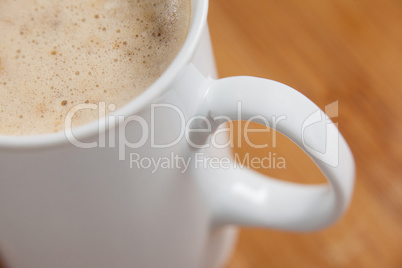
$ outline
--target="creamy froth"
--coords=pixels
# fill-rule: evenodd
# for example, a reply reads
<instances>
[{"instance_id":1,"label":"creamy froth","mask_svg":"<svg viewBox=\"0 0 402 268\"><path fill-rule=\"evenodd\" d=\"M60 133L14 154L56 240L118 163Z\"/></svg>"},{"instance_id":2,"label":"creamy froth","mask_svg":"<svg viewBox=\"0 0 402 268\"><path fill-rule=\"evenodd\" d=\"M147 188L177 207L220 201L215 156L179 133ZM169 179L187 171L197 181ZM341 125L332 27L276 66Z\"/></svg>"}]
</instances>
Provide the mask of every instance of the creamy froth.
<instances>
[{"instance_id":1,"label":"creamy froth","mask_svg":"<svg viewBox=\"0 0 402 268\"><path fill-rule=\"evenodd\" d=\"M72 107L78 104L103 102L114 105L118 108L137 96L153 83L166 69L180 49L184 42L189 24L190 10L190 0L95 0L91 1L67 0L52 1L42 0L0 0L0 135L32 135L56 132L63 130L65 116ZM74 127L97 119L98 111L79 112L74 118Z\"/></svg>"}]
</instances>

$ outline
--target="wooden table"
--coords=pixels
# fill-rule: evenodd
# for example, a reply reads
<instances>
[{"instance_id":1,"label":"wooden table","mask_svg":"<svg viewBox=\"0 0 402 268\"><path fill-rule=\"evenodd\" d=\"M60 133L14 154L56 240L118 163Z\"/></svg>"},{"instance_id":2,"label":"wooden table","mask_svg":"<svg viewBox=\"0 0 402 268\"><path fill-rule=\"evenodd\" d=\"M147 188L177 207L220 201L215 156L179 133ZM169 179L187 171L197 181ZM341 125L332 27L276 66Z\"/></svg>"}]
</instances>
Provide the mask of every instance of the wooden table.
<instances>
[{"instance_id":1,"label":"wooden table","mask_svg":"<svg viewBox=\"0 0 402 268\"><path fill-rule=\"evenodd\" d=\"M327 229L313 233L302 234L260 229L242 229L235 252L226 268L321 267L376 267L402 268L402 65L402 2L397 0L265 0L210 0L209 23L220 76L250 75L273 79L294 87L318 104L322 108L335 101L339 100L339 116L335 120L354 153L357 166L357 178L354 196L349 210L338 223ZM260 172L286 180L311 183L325 180L313 163L294 144L279 135L277 147L265 149L254 149L244 146L236 151L242 156L248 151L254 156L262 157L273 151L286 159L286 169L259 170ZM253 135L254 144L272 138L263 133Z\"/></svg>"}]
</instances>

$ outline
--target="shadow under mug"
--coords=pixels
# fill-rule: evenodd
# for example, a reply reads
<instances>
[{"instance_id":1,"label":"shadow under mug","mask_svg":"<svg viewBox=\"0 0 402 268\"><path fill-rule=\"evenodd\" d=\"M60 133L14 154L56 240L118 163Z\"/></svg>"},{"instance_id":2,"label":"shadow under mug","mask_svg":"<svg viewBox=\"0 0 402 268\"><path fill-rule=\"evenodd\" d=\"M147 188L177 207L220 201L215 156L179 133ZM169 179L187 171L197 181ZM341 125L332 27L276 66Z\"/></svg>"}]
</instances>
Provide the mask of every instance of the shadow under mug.
<instances>
[{"instance_id":1,"label":"shadow under mug","mask_svg":"<svg viewBox=\"0 0 402 268\"><path fill-rule=\"evenodd\" d=\"M129 123L100 121L60 133L28 137L12 137L0 136L0 250L4 265L11 268L78 267L159 267L178 268L201 267L220 267L230 252L235 235L234 225L268 227L294 231L308 231L323 228L335 222L345 211L352 195L354 180L354 161L351 152L336 126L316 105L294 89L280 83L265 79L250 77L235 77L216 80L215 65L206 21L208 8L208 0L193 0L191 26L184 46L166 72L144 93L111 115L132 119ZM308 185L289 183L262 176L250 170L236 167L232 160L225 169L199 162L209 157L230 157L229 146L211 146L211 139L218 141L219 126L224 122L234 120L260 121L261 117L265 118L266 125L273 126L303 149L319 167L330 183L323 185ZM165 168L151 168L152 161L170 160ZM274 120L284 115L279 123Z\"/></svg>"}]
</instances>

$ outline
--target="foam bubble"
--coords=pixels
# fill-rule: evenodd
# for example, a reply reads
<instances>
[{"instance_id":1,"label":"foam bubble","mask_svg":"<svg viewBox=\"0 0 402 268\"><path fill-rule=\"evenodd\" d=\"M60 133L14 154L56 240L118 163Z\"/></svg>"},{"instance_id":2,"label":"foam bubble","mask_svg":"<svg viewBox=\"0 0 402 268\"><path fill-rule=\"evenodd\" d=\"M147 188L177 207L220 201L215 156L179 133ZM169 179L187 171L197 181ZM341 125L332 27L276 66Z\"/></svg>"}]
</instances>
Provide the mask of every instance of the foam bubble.
<instances>
[{"instance_id":1,"label":"foam bubble","mask_svg":"<svg viewBox=\"0 0 402 268\"><path fill-rule=\"evenodd\" d=\"M101 0L95 1L63 0L50 2L46 0L18 0L2 2L0 10L0 30L2 37L0 44L0 135L28 135L48 133L63 130L65 114L76 104L105 102L107 106L113 104L116 109L137 96L161 75L181 47L187 34L190 12L190 0ZM78 113L74 120L75 127L97 119L98 111L87 111Z\"/></svg>"}]
</instances>

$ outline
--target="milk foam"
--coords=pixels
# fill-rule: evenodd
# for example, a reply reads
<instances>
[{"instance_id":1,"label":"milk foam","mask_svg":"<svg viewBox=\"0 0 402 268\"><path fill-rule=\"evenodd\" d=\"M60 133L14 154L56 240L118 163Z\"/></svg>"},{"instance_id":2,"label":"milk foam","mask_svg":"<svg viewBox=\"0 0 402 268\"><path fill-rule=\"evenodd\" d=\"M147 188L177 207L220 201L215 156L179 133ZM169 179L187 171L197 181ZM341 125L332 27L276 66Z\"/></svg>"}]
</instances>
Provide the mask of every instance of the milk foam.
<instances>
[{"instance_id":1,"label":"milk foam","mask_svg":"<svg viewBox=\"0 0 402 268\"><path fill-rule=\"evenodd\" d=\"M90 1L76 0L0 0L0 135L32 135L56 132L63 130L65 116L72 107L78 104L106 102L106 105L113 104L118 108L137 96L162 74L178 52L185 40L189 23L190 11L190 0L94 0ZM87 110L76 115L73 122L75 126L83 124L98 118L98 112Z\"/></svg>"}]
</instances>

